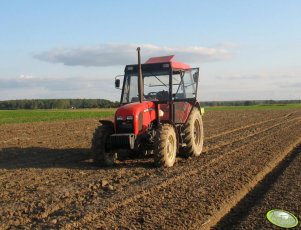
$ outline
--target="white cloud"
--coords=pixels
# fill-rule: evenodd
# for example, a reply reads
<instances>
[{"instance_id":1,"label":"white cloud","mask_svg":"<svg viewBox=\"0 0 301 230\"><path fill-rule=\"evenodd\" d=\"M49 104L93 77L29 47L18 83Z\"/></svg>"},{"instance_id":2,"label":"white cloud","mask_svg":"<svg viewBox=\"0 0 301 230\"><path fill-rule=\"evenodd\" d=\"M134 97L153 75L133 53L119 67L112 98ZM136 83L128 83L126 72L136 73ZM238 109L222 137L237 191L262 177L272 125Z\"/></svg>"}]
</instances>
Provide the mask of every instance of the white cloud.
<instances>
[{"instance_id":1,"label":"white cloud","mask_svg":"<svg viewBox=\"0 0 301 230\"><path fill-rule=\"evenodd\" d=\"M108 79L101 79L94 77L85 77L63 78L54 77L50 78L45 78L35 77L30 79L26 79L18 77L11 79L0 79L0 100L21 99L28 98L26 99L37 98L97 98L113 100L119 100L120 96L120 90L116 90L114 86L114 78Z\"/></svg>"},{"instance_id":2,"label":"white cloud","mask_svg":"<svg viewBox=\"0 0 301 230\"><path fill-rule=\"evenodd\" d=\"M295 75L280 75L257 73L246 75L221 75L217 76L207 75L202 75L199 84L199 99L203 101L218 100L241 100L264 99L301 99L301 87L300 78ZM89 76L85 76L69 78L55 77L35 77L28 79L23 79L19 77L8 79L0 79L0 100L32 98L100 98L112 100L119 100L121 91L114 88L114 78L104 76L102 78Z\"/></svg>"},{"instance_id":3,"label":"white cloud","mask_svg":"<svg viewBox=\"0 0 301 230\"><path fill-rule=\"evenodd\" d=\"M86 46L75 48L59 48L53 49L34 55L34 57L40 60L53 63L61 63L70 66L107 66L131 64L137 62L136 49L140 45L143 60L147 59L154 56L175 55L177 60L190 63L195 63L217 61L226 59L231 56L227 46L220 46L215 48L211 48L198 46L190 46L182 47L184 46L175 47L159 46L151 44L101 44L103 45L91 46Z\"/></svg>"},{"instance_id":4,"label":"white cloud","mask_svg":"<svg viewBox=\"0 0 301 230\"><path fill-rule=\"evenodd\" d=\"M19 79L24 80L29 80L35 78L33 76L24 74L21 74L19 77Z\"/></svg>"},{"instance_id":5,"label":"white cloud","mask_svg":"<svg viewBox=\"0 0 301 230\"><path fill-rule=\"evenodd\" d=\"M210 74L202 76L199 86L200 98L203 100L259 100L276 99L274 100L283 99L301 99L301 92L300 75L295 74L287 75L280 73L280 74L259 72L260 73L240 74L214 75Z\"/></svg>"}]
</instances>

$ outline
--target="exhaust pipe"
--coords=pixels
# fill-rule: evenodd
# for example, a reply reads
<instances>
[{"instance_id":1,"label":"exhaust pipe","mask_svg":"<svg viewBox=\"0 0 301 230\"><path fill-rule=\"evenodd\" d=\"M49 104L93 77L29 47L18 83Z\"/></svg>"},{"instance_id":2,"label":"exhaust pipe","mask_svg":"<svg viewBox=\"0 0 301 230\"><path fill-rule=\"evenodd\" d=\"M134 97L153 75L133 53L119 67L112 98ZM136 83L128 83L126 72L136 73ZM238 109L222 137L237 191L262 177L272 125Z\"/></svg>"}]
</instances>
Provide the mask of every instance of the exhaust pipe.
<instances>
[{"instance_id":1,"label":"exhaust pipe","mask_svg":"<svg viewBox=\"0 0 301 230\"><path fill-rule=\"evenodd\" d=\"M138 57L138 86L139 100L141 104L143 102L144 94L143 90L143 84L142 71L141 64L140 51L140 47L137 47Z\"/></svg>"}]
</instances>

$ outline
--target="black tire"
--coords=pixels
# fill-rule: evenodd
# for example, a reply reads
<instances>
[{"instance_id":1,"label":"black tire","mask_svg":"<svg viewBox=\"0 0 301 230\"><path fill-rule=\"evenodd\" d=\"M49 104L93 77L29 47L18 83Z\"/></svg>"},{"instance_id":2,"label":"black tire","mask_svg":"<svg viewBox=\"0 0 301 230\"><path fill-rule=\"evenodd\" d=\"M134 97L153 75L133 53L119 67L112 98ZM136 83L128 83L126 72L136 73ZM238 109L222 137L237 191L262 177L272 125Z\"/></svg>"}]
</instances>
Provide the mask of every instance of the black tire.
<instances>
[{"instance_id":1,"label":"black tire","mask_svg":"<svg viewBox=\"0 0 301 230\"><path fill-rule=\"evenodd\" d=\"M184 136L183 140L186 145L186 146L181 149L181 154L186 157L194 156L198 156L201 154L203 147L204 137L203 124L201 115L199 109L195 107L195 108L192 109L191 113L184 126Z\"/></svg>"},{"instance_id":2,"label":"black tire","mask_svg":"<svg viewBox=\"0 0 301 230\"><path fill-rule=\"evenodd\" d=\"M101 165L106 166L111 166L114 164L117 157L117 153L113 152L110 151L108 147L108 139L110 135L114 133L114 128L113 123L108 122L97 127L93 135L92 141L92 145L91 150L93 154L94 162Z\"/></svg>"},{"instance_id":3,"label":"black tire","mask_svg":"<svg viewBox=\"0 0 301 230\"><path fill-rule=\"evenodd\" d=\"M154 145L155 146L154 151L154 161L157 166L169 167L173 166L176 160L177 146L177 142L175 130L173 126L169 124L164 124L160 126L159 126L155 136Z\"/></svg>"}]
</instances>

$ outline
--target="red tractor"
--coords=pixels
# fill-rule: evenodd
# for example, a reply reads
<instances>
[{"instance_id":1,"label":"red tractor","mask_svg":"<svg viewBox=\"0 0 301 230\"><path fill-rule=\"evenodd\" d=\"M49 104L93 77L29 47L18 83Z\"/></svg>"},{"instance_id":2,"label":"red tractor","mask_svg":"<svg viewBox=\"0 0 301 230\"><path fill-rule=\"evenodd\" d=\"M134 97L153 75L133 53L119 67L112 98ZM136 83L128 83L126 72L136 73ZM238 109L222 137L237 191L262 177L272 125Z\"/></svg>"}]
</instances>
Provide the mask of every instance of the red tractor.
<instances>
[{"instance_id":1,"label":"red tractor","mask_svg":"<svg viewBox=\"0 0 301 230\"><path fill-rule=\"evenodd\" d=\"M134 156L138 153L143 154L153 154L155 164L159 166L170 167L174 165L178 153L187 157L192 156L199 156L202 152L204 136L201 110L197 98L197 93L199 73L199 68L192 68L188 65L183 63L173 61L173 56L155 57L150 59L143 64L140 61L140 48L137 48L138 54L138 64L130 65L126 65L123 80L120 107L115 111L114 121L100 120L101 125L96 128L92 141L92 150L94 157L94 161L103 165L113 165L121 152L126 151ZM115 78L115 87L120 88L120 76Z\"/></svg>"}]
</instances>

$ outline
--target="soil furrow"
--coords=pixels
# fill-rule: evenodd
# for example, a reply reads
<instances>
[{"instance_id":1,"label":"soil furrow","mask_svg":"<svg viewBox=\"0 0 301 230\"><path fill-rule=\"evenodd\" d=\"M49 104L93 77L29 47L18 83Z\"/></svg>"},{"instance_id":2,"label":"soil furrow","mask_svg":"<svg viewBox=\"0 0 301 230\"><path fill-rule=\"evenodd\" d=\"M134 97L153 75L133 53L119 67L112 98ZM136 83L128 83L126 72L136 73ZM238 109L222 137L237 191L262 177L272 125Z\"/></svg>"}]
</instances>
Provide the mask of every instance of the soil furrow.
<instances>
[{"instance_id":1,"label":"soil furrow","mask_svg":"<svg viewBox=\"0 0 301 230\"><path fill-rule=\"evenodd\" d=\"M165 187L171 185L171 184L183 179L187 178L189 176L194 174L198 172L198 170L194 170L184 173L185 174L179 173L182 175L178 176L175 176L175 174L170 175L170 181L164 180L161 186L161 184L156 186L156 189L151 189L150 191L134 192L132 193L136 194L134 195L128 199L126 199L122 198L120 202L118 200L118 204L112 207L107 207L106 211L110 212L124 205L128 205L136 200L142 198L140 197L146 196L152 193L157 189L161 187ZM296 119L292 119L292 120L281 122L270 127L248 136L244 138L240 138L239 140L235 141L232 143L236 142L241 141L245 139L267 131L278 126L295 120ZM133 184L146 176L151 176L149 175L151 174L147 173L146 174L142 174L130 182ZM214 159L210 162L204 165L201 169L208 167L212 163L222 158L222 156L219 157ZM148 180L152 178L148 178L143 180L147 182L147 184L150 184L150 180ZM239 149L232 149L232 151L227 153L230 154ZM129 182L127 181L126 181L122 184L123 183L119 181L120 185L126 184ZM141 187L140 183L139 185L139 189ZM157 182L155 183L159 183L161 182Z\"/></svg>"},{"instance_id":2,"label":"soil furrow","mask_svg":"<svg viewBox=\"0 0 301 230\"><path fill-rule=\"evenodd\" d=\"M301 166L301 146L300 144L287 155L284 160L261 181L228 213L218 222L214 229L277 229L279 228L268 222L265 215L271 209L276 208L286 210L294 213L300 221L301 215L301 206L298 200L301 200L300 185L297 181L301 181L300 164ZM287 188L291 188L288 192Z\"/></svg>"},{"instance_id":3,"label":"soil furrow","mask_svg":"<svg viewBox=\"0 0 301 230\"><path fill-rule=\"evenodd\" d=\"M237 197L237 194L242 194L242 190L248 190L253 182L258 180L257 176L252 182L254 174L266 170L262 162L261 168L253 164L253 171L249 174L243 171L246 175L242 174L239 170L232 171L232 180L228 181L229 185L224 183L224 175L230 172L232 167L236 169L236 165L248 156L236 157L236 164L232 163L233 159L232 155L228 155L229 157L227 161L223 160L221 164L217 162L218 169L213 165L204 172L199 174L189 175L189 180L185 180L172 186L161 187L153 196L142 196L134 203L129 207L127 206L120 209L113 214L101 215L104 222L97 221L100 224L110 224L117 227L114 223L120 226L130 227L125 223L131 223L131 226L138 226L148 227L153 226L153 222L158 224L154 227L177 228L181 228L188 225L192 229L200 228L205 222L213 224L217 213L223 212L224 206L229 207L229 202L233 202L233 197ZM277 151L275 155L276 158L283 156L283 150L287 150L285 142L280 152L278 145L264 151L271 152ZM296 134L300 132L300 128L291 133L291 126L286 130L287 140L296 139ZM265 145L254 146L254 149L265 147ZM126 212L126 221L121 217ZM145 217L142 226L140 218ZM172 213L165 212L168 210L173 210ZM151 215L151 213L160 213L159 216L155 214ZM90 223L84 222L84 226ZM175 219L179 215L182 217ZM235 180L238 184L233 183ZM282 135L278 133L278 137ZM267 168L271 168L270 164ZM210 222L206 221L210 218ZM192 183L195 186L191 187ZM169 214L172 217L168 218Z\"/></svg>"},{"instance_id":4,"label":"soil furrow","mask_svg":"<svg viewBox=\"0 0 301 230\"><path fill-rule=\"evenodd\" d=\"M179 158L177 164L172 169L160 169L152 167L152 158L128 160L118 163L116 167L110 168L95 168L87 158L93 130L98 124L97 120L91 119L79 121L50 122L31 124L5 125L1 126L0 133L2 141L8 141L0 143L0 204L2 208L0 212L0 218L1 228L77 228L81 227L92 228L100 227L109 228L125 227L130 228L194 228L193 221L199 226L205 222L225 204L221 198L228 200L264 168L274 154L281 154L281 150L286 146L291 145L290 140L295 139L299 130L297 126L301 111L295 110L274 111L236 111L208 112L204 118L205 131L207 136L205 144L209 151L197 159L183 159ZM102 185L105 181L112 189ZM269 156L264 160L264 154Z\"/></svg>"},{"instance_id":5,"label":"soil furrow","mask_svg":"<svg viewBox=\"0 0 301 230\"><path fill-rule=\"evenodd\" d=\"M111 208L107 209L107 211L113 211L117 209L115 208L119 208L124 205L127 205L134 201L150 194L159 189L161 189L167 187L171 184L180 180L184 178L190 177L193 175L198 173L200 171L196 170L192 170L194 171L190 171L190 173L185 173L181 175L178 177L173 177L169 182L164 181L161 185L156 184L156 188L152 188L152 189L146 192L147 191L144 191L139 194L135 196L125 200L121 203L118 202L118 205L113 207L113 209ZM289 129L295 126L295 124L292 125L292 127L287 127L287 129ZM205 166L208 166L214 162L216 162L215 159L214 161L207 165ZM229 154L230 156L235 150ZM202 168L199 170L201 171L204 169ZM285 123L284 121L283 124ZM90 217L89 215L89 217L88 220Z\"/></svg>"},{"instance_id":6,"label":"soil furrow","mask_svg":"<svg viewBox=\"0 0 301 230\"><path fill-rule=\"evenodd\" d=\"M257 122L250 124L246 125L230 130L228 130L224 132L214 135L211 136L207 138L207 141L211 140L211 139L226 135L245 129L246 129L260 125L273 121L280 119L286 118L291 116L295 113L290 113L281 117L277 117L272 119L264 120L266 121Z\"/></svg>"},{"instance_id":7,"label":"soil furrow","mask_svg":"<svg viewBox=\"0 0 301 230\"><path fill-rule=\"evenodd\" d=\"M205 144L208 145L209 145L209 150L213 150L219 148L229 145L230 145L243 140L267 131L285 123L298 120L300 119L298 116L297 118L289 119L290 120L280 122L271 126L266 127L268 128L263 128L262 131L260 127L257 127L252 130L245 130L247 133L248 131L247 135L243 135L241 138L241 133L236 133L233 135L226 136L226 138L232 140L230 141L226 141L223 139L219 140L215 140L211 142ZM216 143L214 142L221 142L221 144L213 144L211 143ZM256 131L259 129L260 131ZM266 123L263 124L266 125ZM251 134L248 134L249 132ZM231 134L233 134L232 132Z\"/></svg>"}]
</instances>

